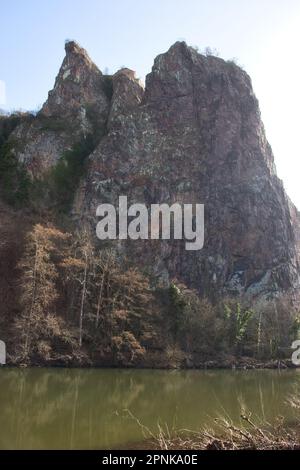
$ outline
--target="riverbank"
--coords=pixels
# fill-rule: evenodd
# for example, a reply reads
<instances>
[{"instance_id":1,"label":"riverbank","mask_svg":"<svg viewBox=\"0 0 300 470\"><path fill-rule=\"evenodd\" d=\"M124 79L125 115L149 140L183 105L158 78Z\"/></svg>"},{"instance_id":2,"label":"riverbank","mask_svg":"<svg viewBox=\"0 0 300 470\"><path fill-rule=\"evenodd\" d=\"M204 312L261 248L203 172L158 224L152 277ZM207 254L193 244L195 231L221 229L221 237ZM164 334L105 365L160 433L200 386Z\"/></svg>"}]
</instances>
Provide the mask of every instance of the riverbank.
<instances>
[{"instance_id":1,"label":"riverbank","mask_svg":"<svg viewBox=\"0 0 300 470\"><path fill-rule=\"evenodd\" d=\"M222 358L203 361L186 359L180 363L176 362L170 362L162 360L152 360L134 365L121 365L117 363L106 361L99 361L85 360L85 358L80 358L74 359L73 357L34 362L32 364L8 362L7 367L18 367L22 368L33 367L73 368L101 368L105 369L110 368L133 369L147 369L170 370L216 370L220 369L231 370L244 370L267 369L295 369L298 367L289 359L283 359L261 360L250 357L241 357L227 356Z\"/></svg>"},{"instance_id":2,"label":"riverbank","mask_svg":"<svg viewBox=\"0 0 300 470\"><path fill-rule=\"evenodd\" d=\"M290 398L286 401L294 411L296 419L292 427L287 424L282 416L278 416L272 425L266 421L257 423L257 418L252 417L252 412L241 410L240 417L241 423L238 427L228 418L215 418L214 423L215 429L209 428L205 428L200 431L184 430L170 432L168 426L158 425L158 431L156 436L145 426L142 425L139 420L132 416L141 428L145 436L151 436L143 441L132 444L124 448L131 450L229 450L300 450L300 421L299 417L300 407L300 400L297 398Z\"/></svg>"},{"instance_id":3,"label":"riverbank","mask_svg":"<svg viewBox=\"0 0 300 470\"><path fill-rule=\"evenodd\" d=\"M226 451L227 450L300 450L300 430L296 431L286 431L279 435L278 432L264 432L259 429L254 433L246 431L242 429L231 426L231 428L226 436L219 435L207 432L200 433L191 437L186 434L172 438L163 436L156 439L151 439L128 446L121 449L132 450L199 450L203 451L208 450Z\"/></svg>"}]
</instances>

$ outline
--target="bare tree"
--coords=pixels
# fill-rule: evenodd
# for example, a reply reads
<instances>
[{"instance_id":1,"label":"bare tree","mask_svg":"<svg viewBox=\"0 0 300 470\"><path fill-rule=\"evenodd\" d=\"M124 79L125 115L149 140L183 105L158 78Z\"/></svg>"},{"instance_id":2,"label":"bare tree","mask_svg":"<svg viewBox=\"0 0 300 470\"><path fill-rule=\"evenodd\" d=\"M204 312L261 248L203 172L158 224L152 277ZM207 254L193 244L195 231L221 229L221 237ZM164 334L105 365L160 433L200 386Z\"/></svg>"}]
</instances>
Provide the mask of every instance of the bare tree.
<instances>
[{"instance_id":1,"label":"bare tree","mask_svg":"<svg viewBox=\"0 0 300 470\"><path fill-rule=\"evenodd\" d=\"M96 286L98 290L97 294L96 311L96 316L95 325L98 329L99 323L101 310L103 305L103 299L105 287L105 283L107 282L109 274L115 264L115 258L114 254L112 250L104 250L99 252L98 256L94 260L94 277Z\"/></svg>"},{"instance_id":2,"label":"bare tree","mask_svg":"<svg viewBox=\"0 0 300 470\"><path fill-rule=\"evenodd\" d=\"M52 255L57 249L56 240L66 239L67 235L52 227L36 224L33 229L27 236L24 254L19 264L22 273L21 278L21 289L20 302L22 310L21 316L18 320L16 325L24 339L22 355L24 360L28 358L33 340L38 338L42 320L47 317L50 323L53 319L55 305L58 295L56 285L56 281L58 274L56 267L52 259Z\"/></svg>"},{"instance_id":3,"label":"bare tree","mask_svg":"<svg viewBox=\"0 0 300 470\"><path fill-rule=\"evenodd\" d=\"M75 310L79 309L79 346L82 347L83 331L83 324L85 309L88 293L89 279L91 275L91 269L93 262L93 248L88 230L86 229L80 232L75 240L74 245L72 249L73 253L66 257L63 261L62 266L67 270L67 278L75 287L79 287L79 296L74 295L72 301Z\"/></svg>"}]
</instances>

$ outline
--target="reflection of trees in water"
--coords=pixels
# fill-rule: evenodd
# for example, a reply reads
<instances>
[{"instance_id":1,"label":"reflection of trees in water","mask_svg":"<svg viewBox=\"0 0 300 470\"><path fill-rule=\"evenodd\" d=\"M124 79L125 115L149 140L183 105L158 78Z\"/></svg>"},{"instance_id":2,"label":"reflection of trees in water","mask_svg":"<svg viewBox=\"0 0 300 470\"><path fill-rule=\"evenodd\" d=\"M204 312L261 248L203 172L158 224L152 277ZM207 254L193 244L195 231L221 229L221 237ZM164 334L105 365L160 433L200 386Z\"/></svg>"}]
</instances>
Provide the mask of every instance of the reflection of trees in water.
<instances>
[{"instance_id":1,"label":"reflection of trees in water","mask_svg":"<svg viewBox=\"0 0 300 470\"><path fill-rule=\"evenodd\" d=\"M47 435L53 433L59 435L61 431L60 427L55 425L59 421L66 422L73 402L74 384L72 377L67 374L62 374L45 370L15 370L4 371L1 375L0 406L1 408L0 425L1 441L3 437L9 441L9 447L23 448L21 446L42 447L47 441ZM66 428L63 432L67 432Z\"/></svg>"},{"instance_id":2,"label":"reflection of trees in water","mask_svg":"<svg viewBox=\"0 0 300 470\"><path fill-rule=\"evenodd\" d=\"M137 399L144 388L142 381L135 381L129 373L104 371L99 373L92 370L46 370L36 369L24 370L10 369L1 372L0 407L0 444L2 448L43 447L49 445L71 448L84 446L89 447L99 447L102 439L109 441L110 435L117 438L120 433L120 417L114 412L123 408L130 408Z\"/></svg>"},{"instance_id":3,"label":"reflection of trees in water","mask_svg":"<svg viewBox=\"0 0 300 470\"><path fill-rule=\"evenodd\" d=\"M211 424L211 419L219 413L226 413L235 420L239 420L239 407L241 403L267 419L284 410L283 401L300 386L300 375L295 372L259 371L240 372L236 371L155 371L75 369L5 369L0 371L0 448L108 448L127 441L142 439L141 431L133 420L124 417L123 409L128 409L147 426L155 428L158 421L179 427L198 429L203 424Z\"/></svg>"}]
</instances>

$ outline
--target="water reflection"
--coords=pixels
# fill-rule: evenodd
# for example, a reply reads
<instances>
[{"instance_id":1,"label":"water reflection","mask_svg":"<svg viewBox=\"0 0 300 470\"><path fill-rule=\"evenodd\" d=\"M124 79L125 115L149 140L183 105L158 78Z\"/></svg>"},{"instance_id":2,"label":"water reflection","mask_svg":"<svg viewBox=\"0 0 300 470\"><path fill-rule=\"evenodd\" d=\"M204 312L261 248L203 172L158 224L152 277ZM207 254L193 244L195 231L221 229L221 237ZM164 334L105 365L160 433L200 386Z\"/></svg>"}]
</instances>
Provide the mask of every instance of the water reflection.
<instances>
[{"instance_id":1,"label":"water reflection","mask_svg":"<svg viewBox=\"0 0 300 470\"><path fill-rule=\"evenodd\" d=\"M260 416L270 421L280 414L286 416L289 421L293 419L292 411L284 404L287 396L298 391L300 383L300 374L296 371L181 371L71 369L4 369L0 369L0 449L29 449L58 448L75 449L112 448L143 439L142 431L135 421L124 415L124 410L128 409L145 425L154 430L158 422L167 423L170 428L181 428L198 429L203 425L212 425L214 416L226 414L238 423L240 406L245 405Z\"/></svg>"}]
</instances>

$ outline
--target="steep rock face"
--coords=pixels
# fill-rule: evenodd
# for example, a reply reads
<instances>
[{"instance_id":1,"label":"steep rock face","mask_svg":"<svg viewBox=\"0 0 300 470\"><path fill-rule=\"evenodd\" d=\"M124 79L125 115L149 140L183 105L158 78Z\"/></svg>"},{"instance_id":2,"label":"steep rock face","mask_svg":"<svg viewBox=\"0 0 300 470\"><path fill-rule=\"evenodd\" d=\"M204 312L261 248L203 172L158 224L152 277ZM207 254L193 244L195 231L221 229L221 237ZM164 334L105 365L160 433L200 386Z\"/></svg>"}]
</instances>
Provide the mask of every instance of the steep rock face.
<instances>
[{"instance_id":1,"label":"steep rock face","mask_svg":"<svg viewBox=\"0 0 300 470\"><path fill-rule=\"evenodd\" d=\"M84 119L86 112L86 107L90 105L98 109L99 116L105 123L108 113L109 101L103 89L103 75L97 67L91 60L84 49L76 43L72 41L65 44L66 55L64 59L55 83L53 90L49 92L48 99L41 109L41 114L47 116L63 116L78 119L84 130ZM89 123L85 124L88 128Z\"/></svg>"},{"instance_id":2,"label":"steep rock face","mask_svg":"<svg viewBox=\"0 0 300 470\"><path fill-rule=\"evenodd\" d=\"M184 241L123 241L116 244L120 252L131 257L135 263L153 274L159 282L168 283L174 276L206 296L239 294L254 297L266 297L288 292L296 296L299 288L300 214L287 197L281 182L277 177L272 151L266 139L258 105L248 75L236 65L212 56L202 56L182 42L177 42L165 53L158 56L143 88L130 69L121 69L113 77L104 76L92 62L85 51L72 41L66 44L66 55L48 99L36 117L22 121L11 134L9 138L19 159L34 176L39 176L55 164L62 154L84 136L97 134L100 143L89 158L87 175L77 192L73 212L80 224L87 219L95 234L96 220L95 215L98 204L108 201L117 204L119 195L127 195L131 203L201 203L205 204L205 247L199 251L186 251Z\"/></svg>"},{"instance_id":3,"label":"steep rock face","mask_svg":"<svg viewBox=\"0 0 300 470\"><path fill-rule=\"evenodd\" d=\"M40 111L32 122L19 125L11 136L19 160L25 163L27 168L36 177L55 164L65 150L70 149L75 142L97 130L103 134L108 117L110 98L107 86L107 80L88 56L85 50L76 43L72 41L65 44L66 54L53 88L49 93L48 98Z\"/></svg>"},{"instance_id":4,"label":"steep rock face","mask_svg":"<svg viewBox=\"0 0 300 470\"><path fill-rule=\"evenodd\" d=\"M139 264L157 276L158 280L167 282L174 277L181 279L189 286L195 288L203 295L213 297L217 294L239 294L254 297L267 297L289 291L295 293L299 287L299 213L287 198L281 181L277 178L271 149L266 139L257 101L253 93L250 79L246 73L233 63L228 63L219 58L202 56L182 42L177 42L165 53L156 58L151 72L147 77L144 95L130 75L115 76L108 134L89 158L88 175L80 190L80 201L75 205L79 219L87 219L96 227L95 211L98 203L109 202L117 204L118 195L127 195L130 203L205 203L205 241L203 250L188 252L182 241L130 241L118 242L119 252L129 255Z\"/></svg>"},{"instance_id":5,"label":"steep rock face","mask_svg":"<svg viewBox=\"0 0 300 470\"><path fill-rule=\"evenodd\" d=\"M108 123L110 128L113 124L114 120L117 119L120 114L126 114L131 110L137 107L141 102L143 94L143 88L140 82L135 76L135 72L129 69L125 68L120 70L112 77L113 85L113 91Z\"/></svg>"}]
</instances>

